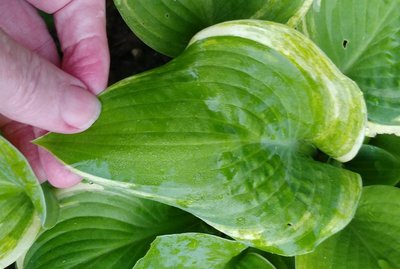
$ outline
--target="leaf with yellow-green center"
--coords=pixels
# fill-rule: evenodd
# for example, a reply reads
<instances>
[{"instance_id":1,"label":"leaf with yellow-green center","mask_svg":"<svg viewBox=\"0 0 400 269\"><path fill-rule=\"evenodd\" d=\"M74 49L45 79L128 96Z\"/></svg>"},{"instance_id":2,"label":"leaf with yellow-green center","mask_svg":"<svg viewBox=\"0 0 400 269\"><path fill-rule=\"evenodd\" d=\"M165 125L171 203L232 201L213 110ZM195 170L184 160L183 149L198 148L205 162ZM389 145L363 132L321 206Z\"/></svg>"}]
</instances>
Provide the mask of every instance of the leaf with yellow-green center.
<instances>
[{"instance_id":1,"label":"leaf with yellow-green center","mask_svg":"<svg viewBox=\"0 0 400 269\"><path fill-rule=\"evenodd\" d=\"M357 152L364 138L366 115L364 100L356 84L343 75L312 42L296 31L284 25L255 20L223 23L209 28L196 35L184 53L165 66L124 80L112 86L100 96L103 110L98 121L87 132L71 135L49 134L36 142L51 151L63 162L76 172L102 185L117 185L143 197L178 207L199 217L215 228L248 245L279 254L290 255L309 252L322 241L343 228L352 219L361 191L361 182L358 175L349 171L313 160L313 152L318 148L334 158L344 161L351 159Z\"/></svg>"},{"instance_id":2,"label":"leaf with yellow-green center","mask_svg":"<svg viewBox=\"0 0 400 269\"><path fill-rule=\"evenodd\" d=\"M390 186L369 186L364 188L359 207L354 218L346 228L337 234L327 240L318 247L315 252L302 256L296 257L296 269L348 269L359 268L394 269L399 268L400 262L400 189Z\"/></svg>"},{"instance_id":3,"label":"leaf with yellow-green center","mask_svg":"<svg viewBox=\"0 0 400 269\"><path fill-rule=\"evenodd\" d=\"M46 207L45 198L41 188L28 163L21 153L0 135L0 268L4 268L15 261L20 255L30 247L40 230L41 226L41 218L44 225L46 216Z\"/></svg>"},{"instance_id":4,"label":"leaf with yellow-green center","mask_svg":"<svg viewBox=\"0 0 400 269\"><path fill-rule=\"evenodd\" d=\"M42 232L35 242L27 252L25 256L18 260L18 269L52 269L56 268L69 269L77 268L94 269L109 269L113 268L124 269L132 269L137 260L144 256L152 241L159 235L189 231L202 231L203 222L197 218L181 210L156 202L139 198L127 193L123 189L112 187L105 187L92 183L83 182L71 188L54 190L55 195L60 203L60 216L56 225L52 228Z\"/></svg>"},{"instance_id":5,"label":"leaf with yellow-green center","mask_svg":"<svg viewBox=\"0 0 400 269\"><path fill-rule=\"evenodd\" d=\"M261 269L275 269L275 267L263 257L255 253L244 253L247 246L241 243L206 234L196 233L187 233L183 234L179 234L160 236L155 239L151 245L151 248L143 258L139 260L133 269L171 269L186 268L207 269L211 268L216 269L252 269L256 268Z\"/></svg>"}]
</instances>

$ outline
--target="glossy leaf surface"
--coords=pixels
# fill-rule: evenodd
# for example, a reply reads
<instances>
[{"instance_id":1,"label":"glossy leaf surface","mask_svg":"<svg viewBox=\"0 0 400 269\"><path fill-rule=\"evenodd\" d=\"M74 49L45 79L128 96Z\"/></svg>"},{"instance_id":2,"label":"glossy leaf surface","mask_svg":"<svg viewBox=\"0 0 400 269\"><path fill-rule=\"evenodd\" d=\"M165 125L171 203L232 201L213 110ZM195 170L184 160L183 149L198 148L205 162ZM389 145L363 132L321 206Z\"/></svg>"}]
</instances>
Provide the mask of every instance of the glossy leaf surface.
<instances>
[{"instance_id":1,"label":"glossy leaf surface","mask_svg":"<svg viewBox=\"0 0 400 269\"><path fill-rule=\"evenodd\" d=\"M233 1L215 0L176 0L172 1L168 0L114 0L115 4L122 16L135 34L151 47L156 50L169 56L178 56L185 48L193 36L199 31L209 26L225 21L241 19L262 19L284 23L288 22L294 25L306 12L311 4L312 0L237 0Z\"/></svg>"},{"instance_id":2,"label":"glossy leaf surface","mask_svg":"<svg viewBox=\"0 0 400 269\"><path fill-rule=\"evenodd\" d=\"M302 256L296 257L296 268L301 269L343 269L364 268L393 269L398 268L400 261L400 189L389 186L369 186L364 188L360 204L354 219L345 229L327 240L318 247L315 252Z\"/></svg>"},{"instance_id":3,"label":"glossy leaf surface","mask_svg":"<svg viewBox=\"0 0 400 269\"><path fill-rule=\"evenodd\" d=\"M303 31L329 56L342 72L357 82L364 93L368 108L368 115L370 120L378 125L370 126L378 133L400 133L400 8L400 0L317 0L313 5L303 23Z\"/></svg>"},{"instance_id":4,"label":"glossy leaf surface","mask_svg":"<svg viewBox=\"0 0 400 269\"><path fill-rule=\"evenodd\" d=\"M33 242L41 227L40 217L43 221L46 217L44 197L41 188L28 163L21 153L0 135L0 268L4 268L15 261Z\"/></svg>"},{"instance_id":5,"label":"glossy leaf surface","mask_svg":"<svg viewBox=\"0 0 400 269\"><path fill-rule=\"evenodd\" d=\"M361 190L361 183L357 174L313 160L312 155L316 146L332 157L342 160L352 159L362 143L366 118L363 98L357 86L340 73L314 44L289 27L273 23L258 21L238 21L217 25L199 33L185 52L166 66L125 80L113 86L100 97L103 104L103 111L99 119L88 131L73 135L50 134L37 141L77 172L101 184L122 186L141 196L179 207L201 218L213 227L249 245L280 254L291 255L310 251L323 240L344 227L354 214Z\"/></svg>"},{"instance_id":6,"label":"glossy leaf surface","mask_svg":"<svg viewBox=\"0 0 400 269\"><path fill-rule=\"evenodd\" d=\"M94 184L83 183L68 189L55 191L60 204L60 217L56 226L42 233L29 250L23 260L19 261L19 268L31 269L76 268L106 268L131 269L139 258L143 257L157 235L186 231L194 229L193 225L198 225L201 221L183 211L155 202L134 197L117 188L104 187Z\"/></svg>"},{"instance_id":7,"label":"glossy leaf surface","mask_svg":"<svg viewBox=\"0 0 400 269\"><path fill-rule=\"evenodd\" d=\"M398 157L400 157L400 137L393 135L379 135L377 136L371 140L370 144L383 149Z\"/></svg>"},{"instance_id":8,"label":"glossy leaf surface","mask_svg":"<svg viewBox=\"0 0 400 269\"><path fill-rule=\"evenodd\" d=\"M267 259L270 262L278 269L295 269L295 257L287 257L273 254L264 252L260 253L258 253Z\"/></svg>"},{"instance_id":9,"label":"glossy leaf surface","mask_svg":"<svg viewBox=\"0 0 400 269\"><path fill-rule=\"evenodd\" d=\"M396 185L400 180L400 156L395 155L388 151L377 146L371 145L363 145L363 146L357 156L351 161L345 164L345 167L350 170L360 174L362 178L364 186L369 185Z\"/></svg>"},{"instance_id":10,"label":"glossy leaf surface","mask_svg":"<svg viewBox=\"0 0 400 269\"><path fill-rule=\"evenodd\" d=\"M205 234L193 233L185 234L160 236L153 242L150 249L146 255L135 265L134 269L165 269L186 268L207 269L211 268L216 269L245 269L249 268L270 269L276 269L267 260L255 253L247 253L239 257L235 257L247 248L244 244L234 241L225 239L218 237Z\"/></svg>"}]
</instances>

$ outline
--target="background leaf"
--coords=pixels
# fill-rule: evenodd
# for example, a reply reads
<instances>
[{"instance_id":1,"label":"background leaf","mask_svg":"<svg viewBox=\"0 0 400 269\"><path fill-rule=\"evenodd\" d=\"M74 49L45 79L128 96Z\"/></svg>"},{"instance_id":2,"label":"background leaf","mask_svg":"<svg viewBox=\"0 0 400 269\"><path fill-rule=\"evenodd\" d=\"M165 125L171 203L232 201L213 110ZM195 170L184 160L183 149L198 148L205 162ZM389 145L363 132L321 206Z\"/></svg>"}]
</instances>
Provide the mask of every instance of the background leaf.
<instances>
[{"instance_id":1,"label":"background leaf","mask_svg":"<svg viewBox=\"0 0 400 269\"><path fill-rule=\"evenodd\" d=\"M78 173L104 185L116 185L130 190L137 195L179 207L197 216L224 233L249 245L279 254L292 255L310 251L319 243L344 227L354 214L361 190L361 183L358 175L345 170L313 160L312 155L316 147L335 158L345 161L355 155L363 140L366 116L363 98L357 86L341 74L314 44L292 29L279 24L257 21L237 21L218 25L201 32L183 54L162 68L127 79L113 86L100 97L104 108L99 119L88 131L73 135L50 134L36 142L47 148Z\"/></svg>"},{"instance_id":2,"label":"background leaf","mask_svg":"<svg viewBox=\"0 0 400 269\"><path fill-rule=\"evenodd\" d=\"M216 269L244 269L248 268L275 269L272 265L260 255L253 253L249 253L239 256L239 254L247 248L244 244L214 236L196 233L188 233L186 234L161 236L156 238L147 254L135 265L134 269L149 269L186 268L207 269L211 268Z\"/></svg>"},{"instance_id":3,"label":"background leaf","mask_svg":"<svg viewBox=\"0 0 400 269\"><path fill-rule=\"evenodd\" d=\"M275 266L262 256L256 253L252 252L247 252L242 258L241 256L239 260L234 260L235 263L231 266L232 268L239 269L255 269L253 268L262 269L277 269ZM282 268L277 268L280 269L284 269Z\"/></svg>"},{"instance_id":4,"label":"background leaf","mask_svg":"<svg viewBox=\"0 0 400 269\"><path fill-rule=\"evenodd\" d=\"M357 82L364 93L368 108L368 118L379 125L371 125L371 132L379 132L400 133L400 11L400 0L317 0L313 5L303 23L303 30L333 61L341 70L345 74ZM391 128L383 127L388 124Z\"/></svg>"},{"instance_id":5,"label":"background leaf","mask_svg":"<svg viewBox=\"0 0 400 269\"><path fill-rule=\"evenodd\" d=\"M400 158L400 137L393 135L379 135L372 139L371 140L370 144L383 149Z\"/></svg>"},{"instance_id":6,"label":"background leaf","mask_svg":"<svg viewBox=\"0 0 400 269\"><path fill-rule=\"evenodd\" d=\"M46 216L46 211L44 197L41 188L28 163L21 153L0 135L0 234L0 268L6 267L15 261L33 242L41 227L40 216L42 217L43 223Z\"/></svg>"},{"instance_id":7,"label":"background leaf","mask_svg":"<svg viewBox=\"0 0 400 269\"><path fill-rule=\"evenodd\" d=\"M277 255L270 253L261 251L257 249L252 249L252 251L253 251L264 257L270 262L278 269L295 269L295 257L289 257Z\"/></svg>"},{"instance_id":8,"label":"background leaf","mask_svg":"<svg viewBox=\"0 0 400 269\"><path fill-rule=\"evenodd\" d=\"M363 185L396 185L400 180L400 137L393 135L379 135L368 140L368 145L363 145L363 146L357 156L351 161L344 164L344 167L360 174L363 180Z\"/></svg>"},{"instance_id":9,"label":"background leaf","mask_svg":"<svg viewBox=\"0 0 400 269\"><path fill-rule=\"evenodd\" d=\"M363 145L363 146L357 156L351 161L345 164L344 167L352 171L356 172L360 174L362 178L364 186L369 185L396 185L400 180L400 157L395 155L388 151L379 147L372 145Z\"/></svg>"},{"instance_id":10,"label":"background leaf","mask_svg":"<svg viewBox=\"0 0 400 269\"><path fill-rule=\"evenodd\" d=\"M364 188L360 204L354 219L345 229L327 240L318 247L315 252L302 256L296 257L296 268L301 269L343 269L364 268L393 269L397 268L400 263L400 189L389 186L369 186Z\"/></svg>"},{"instance_id":11,"label":"background leaf","mask_svg":"<svg viewBox=\"0 0 400 269\"><path fill-rule=\"evenodd\" d=\"M117 188L105 188L96 184L82 183L72 188L61 190L56 190L56 196L60 204L60 217L58 223L53 228L43 232L28 251L24 259L19 262L19 268L32 269L61 268L65 269L72 268L106 268L131 269L137 260L143 256L156 236L162 234L198 230L201 221L182 211L159 203L134 197Z\"/></svg>"},{"instance_id":12,"label":"background leaf","mask_svg":"<svg viewBox=\"0 0 400 269\"><path fill-rule=\"evenodd\" d=\"M193 36L199 31L209 26L225 21L240 19L262 19L285 23L294 16L290 24L296 24L296 22L307 10L310 6L312 1L308 0L240 0L232 1L210 0L148 0L144 1L138 0L114 0L115 4L122 16L135 34L147 44L154 49L169 56L178 56L185 48Z\"/></svg>"}]
</instances>

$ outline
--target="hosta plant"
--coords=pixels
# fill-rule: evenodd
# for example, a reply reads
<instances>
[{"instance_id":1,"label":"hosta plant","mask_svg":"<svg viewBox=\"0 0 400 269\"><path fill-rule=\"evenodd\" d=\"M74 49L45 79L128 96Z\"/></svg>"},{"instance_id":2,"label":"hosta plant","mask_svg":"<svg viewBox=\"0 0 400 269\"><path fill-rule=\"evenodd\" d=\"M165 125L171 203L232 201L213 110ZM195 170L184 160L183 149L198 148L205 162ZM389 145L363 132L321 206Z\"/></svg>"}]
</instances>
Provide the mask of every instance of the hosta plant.
<instances>
[{"instance_id":1,"label":"hosta plant","mask_svg":"<svg viewBox=\"0 0 400 269\"><path fill-rule=\"evenodd\" d=\"M213 0L142 1L114 0L130 28L151 47L175 58L166 65L125 79L111 86L99 96L103 108L99 120L85 132L72 135L48 134L34 142L51 152L73 171L87 179L81 184L67 190L40 189L23 157L3 139L0 164L6 173L2 174L1 208L10 208L0 220L0 241L4 250L0 263L3 267L18 258L18 268L285 268L400 268L400 191L396 185L400 180L400 96L400 0L233 1ZM11 212L16 198L23 206L20 211Z\"/></svg>"}]
</instances>

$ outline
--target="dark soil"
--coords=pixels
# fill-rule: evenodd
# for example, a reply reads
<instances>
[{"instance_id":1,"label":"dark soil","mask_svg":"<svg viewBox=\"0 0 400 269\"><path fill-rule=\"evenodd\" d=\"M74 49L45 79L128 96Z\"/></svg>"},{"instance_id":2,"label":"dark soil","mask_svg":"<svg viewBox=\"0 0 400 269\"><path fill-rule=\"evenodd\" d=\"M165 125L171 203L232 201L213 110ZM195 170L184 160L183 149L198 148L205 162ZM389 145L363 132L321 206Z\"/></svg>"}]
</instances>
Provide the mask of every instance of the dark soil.
<instances>
[{"instance_id":1,"label":"dark soil","mask_svg":"<svg viewBox=\"0 0 400 269\"><path fill-rule=\"evenodd\" d=\"M111 61L109 83L110 85L122 79L130 76L162 65L170 60L167 56L157 53L142 42L136 37L122 19L115 7L112 0L107 0L107 30L109 42Z\"/></svg>"},{"instance_id":2,"label":"dark soil","mask_svg":"<svg viewBox=\"0 0 400 269\"><path fill-rule=\"evenodd\" d=\"M170 58L154 51L138 39L124 22L114 5L112 0L107 0L107 32L108 36L111 60L109 83L110 85L120 80L130 76L162 65L169 61ZM10 265L5 269L15 269L15 265Z\"/></svg>"}]
</instances>

